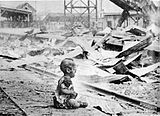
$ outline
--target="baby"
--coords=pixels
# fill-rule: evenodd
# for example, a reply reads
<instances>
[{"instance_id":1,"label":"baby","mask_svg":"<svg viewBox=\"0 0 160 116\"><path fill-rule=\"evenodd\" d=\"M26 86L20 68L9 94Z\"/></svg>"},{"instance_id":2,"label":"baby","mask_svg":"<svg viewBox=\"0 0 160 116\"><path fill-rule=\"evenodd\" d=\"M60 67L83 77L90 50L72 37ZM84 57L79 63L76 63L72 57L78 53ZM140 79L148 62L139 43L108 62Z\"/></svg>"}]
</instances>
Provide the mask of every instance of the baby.
<instances>
[{"instance_id":1,"label":"baby","mask_svg":"<svg viewBox=\"0 0 160 116\"><path fill-rule=\"evenodd\" d=\"M76 70L76 66L73 59L69 58L64 59L61 63L60 66L61 71L64 73L64 76L63 76L59 79L56 91L56 99L54 99L54 105L56 105L57 109L60 105L60 108L64 108L69 109L82 107L86 107L89 105L85 102L77 101L76 98L78 94L78 93L75 92L74 89L71 79L71 78L75 77Z\"/></svg>"}]
</instances>

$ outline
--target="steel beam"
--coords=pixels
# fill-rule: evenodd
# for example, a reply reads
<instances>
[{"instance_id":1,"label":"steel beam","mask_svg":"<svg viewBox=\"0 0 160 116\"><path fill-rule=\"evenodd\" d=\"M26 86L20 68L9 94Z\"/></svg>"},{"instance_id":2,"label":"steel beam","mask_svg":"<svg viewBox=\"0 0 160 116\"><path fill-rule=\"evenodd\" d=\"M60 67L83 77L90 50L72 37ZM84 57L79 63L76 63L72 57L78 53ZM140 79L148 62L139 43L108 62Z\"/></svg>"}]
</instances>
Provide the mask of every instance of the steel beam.
<instances>
[{"instance_id":1,"label":"steel beam","mask_svg":"<svg viewBox=\"0 0 160 116\"><path fill-rule=\"evenodd\" d=\"M68 0L64 0L64 9L65 23L65 27L66 25L67 27L66 22L67 13L72 14L73 18L78 17L75 21L80 22L83 24L84 18L82 18L84 15L87 16L87 25L88 29L90 27L91 15L94 10L95 12L95 18L97 22L97 15L98 17L97 12L98 14L97 9L97 0L94 1L94 2L90 0L87 0L87 2L84 0L79 0L80 4L81 3L80 5L76 5L76 3L79 1L71 0L68 2L66 1ZM84 9L85 13L82 11L83 12L79 12L77 11L81 9ZM75 15L74 12L78 12L78 16ZM69 22L73 24L75 22Z\"/></svg>"}]
</instances>

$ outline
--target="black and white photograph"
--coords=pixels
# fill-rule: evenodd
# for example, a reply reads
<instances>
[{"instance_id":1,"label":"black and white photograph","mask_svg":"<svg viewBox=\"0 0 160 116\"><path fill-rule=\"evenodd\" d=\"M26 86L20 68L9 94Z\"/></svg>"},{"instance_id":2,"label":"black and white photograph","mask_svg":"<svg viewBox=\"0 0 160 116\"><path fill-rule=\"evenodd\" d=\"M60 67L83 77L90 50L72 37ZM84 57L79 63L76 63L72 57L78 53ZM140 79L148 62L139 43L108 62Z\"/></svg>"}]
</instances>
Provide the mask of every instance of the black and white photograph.
<instances>
[{"instance_id":1,"label":"black and white photograph","mask_svg":"<svg viewBox=\"0 0 160 116\"><path fill-rule=\"evenodd\" d=\"M0 0L0 116L160 116L160 0Z\"/></svg>"}]
</instances>

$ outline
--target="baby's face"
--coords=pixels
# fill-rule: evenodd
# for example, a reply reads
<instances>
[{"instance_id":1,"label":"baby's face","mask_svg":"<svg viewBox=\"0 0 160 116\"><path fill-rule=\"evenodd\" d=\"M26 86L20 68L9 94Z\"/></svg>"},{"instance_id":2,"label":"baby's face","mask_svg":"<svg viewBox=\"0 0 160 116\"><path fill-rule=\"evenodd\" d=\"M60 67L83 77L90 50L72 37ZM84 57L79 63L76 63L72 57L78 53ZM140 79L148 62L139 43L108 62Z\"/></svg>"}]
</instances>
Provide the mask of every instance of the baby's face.
<instances>
[{"instance_id":1,"label":"baby's face","mask_svg":"<svg viewBox=\"0 0 160 116\"><path fill-rule=\"evenodd\" d=\"M76 66L73 66L71 70L70 76L73 78L74 77L75 77L76 70Z\"/></svg>"}]
</instances>

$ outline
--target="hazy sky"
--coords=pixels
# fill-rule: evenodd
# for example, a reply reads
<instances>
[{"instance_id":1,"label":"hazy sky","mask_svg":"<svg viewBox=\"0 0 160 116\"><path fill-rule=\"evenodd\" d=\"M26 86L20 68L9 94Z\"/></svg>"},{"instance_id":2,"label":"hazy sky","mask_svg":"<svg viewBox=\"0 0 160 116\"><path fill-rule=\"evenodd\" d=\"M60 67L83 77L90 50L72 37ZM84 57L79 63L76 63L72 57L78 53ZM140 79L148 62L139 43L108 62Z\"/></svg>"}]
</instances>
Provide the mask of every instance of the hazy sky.
<instances>
[{"instance_id":1,"label":"hazy sky","mask_svg":"<svg viewBox=\"0 0 160 116\"><path fill-rule=\"evenodd\" d=\"M4 1L0 0L0 5L11 7L15 7L20 4L26 2L27 2L33 6L37 11L37 13L40 12L46 12L46 13L50 12L63 13L64 11L64 0L2 0ZM102 0L103 2L103 8L105 12L120 12L122 11L121 8L118 7L108 0ZM100 7L100 0L96 0L98 1L98 10ZM76 1L78 0L74 0L72 1ZM71 0L66 0L69 1Z\"/></svg>"},{"instance_id":2,"label":"hazy sky","mask_svg":"<svg viewBox=\"0 0 160 116\"><path fill-rule=\"evenodd\" d=\"M26 2L30 3L37 11L37 13L40 12L44 12L49 13L47 12L63 13L64 11L64 0L0 0L0 5L4 5L10 7L15 7L20 4ZM106 13L118 12L122 12L122 9L115 5L114 3L110 2L110 0L102 0L102 5L103 8ZM100 9L100 2L101 0L97 0L98 2L98 9ZM81 1L79 0L73 0L74 2L77 1ZM155 1L160 1L160 0L152 0ZM71 0L65 0L69 2ZM86 1L88 0L84 0L82 1ZM92 0L90 1L94 1L96 0Z\"/></svg>"}]
</instances>

